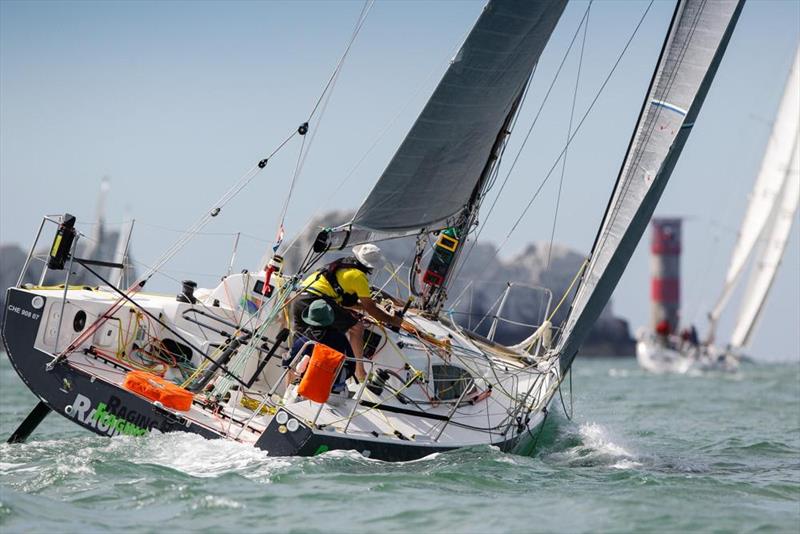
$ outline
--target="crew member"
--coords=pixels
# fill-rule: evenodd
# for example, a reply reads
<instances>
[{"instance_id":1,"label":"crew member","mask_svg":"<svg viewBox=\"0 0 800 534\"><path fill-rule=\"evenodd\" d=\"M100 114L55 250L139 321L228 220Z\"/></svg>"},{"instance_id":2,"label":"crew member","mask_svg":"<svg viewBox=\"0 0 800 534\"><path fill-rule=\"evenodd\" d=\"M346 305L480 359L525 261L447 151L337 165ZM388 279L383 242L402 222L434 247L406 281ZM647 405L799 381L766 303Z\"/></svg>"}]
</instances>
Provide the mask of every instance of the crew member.
<instances>
[{"instance_id":1,"label":"crew member","mask_svg":"<svg viewBox=\"0 0 800 534\"><path fill-rule=\"evenodd\" d=\"M323 299L315 299L302 314L301 319L306 327L303 333L296 337L289 354L282 362L284 368L288 368L299 352L306 346L303 352L303 357L296 366L298 374L290 370L287 374L287 381L289 385L304 372L313 351L313 344L305 345L309 341L323 344L345 355L346 359L344 365L333 385L332 392L337 393L344 390L346 379L354 375L355 369L354 355L350 343L344 334L332 327L335 319L334 308Z\"/></svg>"},{"instance_id":2,"label":"crew member","mask_svg":"<svg viewBox=\"0 0 800 534\"><path fill-rule=\"evenodd\" d=\"M700 345L698 332L694 324L693 323L690 327L689 334L689 340L691 344L695 346L699 346Z\"/></svg>"},{"instance_id":3,"label":"crew member","mask_svg":"<svg viewBox=\"0 0 800 534\"><path fill-rule=\"evenodd\" d=\"M656 324L655 331L657 335L658 341L664 346L669 346L669 336L672 330L670 324L666 319L662 319Z\"/></svg>"},{"instance_id":4,"label":"crew member","mask_svg":"<svg viewBox=\"0 0 800 534\"><path fill-rule=\"evenodd\" d=\"M377 321L399 329L403 323L402 318L388 314L376 304L372 298L368 276L376 269L382 267L385 261L379 248L373 244L364 244L353 247L353 257L340 258L330 263L322 269L312 274L301 283L302 294L294 300L292 313L295 329L301 333L306 329L302 319L303 314L313 301L323 297L331 306L334 313L334 320L330 327L341 332L347 332L352 348L357 360L355 374L360 381L367 377L363 363L364 328L355 310L362 309Z\"/></svg>"}]
</instances>

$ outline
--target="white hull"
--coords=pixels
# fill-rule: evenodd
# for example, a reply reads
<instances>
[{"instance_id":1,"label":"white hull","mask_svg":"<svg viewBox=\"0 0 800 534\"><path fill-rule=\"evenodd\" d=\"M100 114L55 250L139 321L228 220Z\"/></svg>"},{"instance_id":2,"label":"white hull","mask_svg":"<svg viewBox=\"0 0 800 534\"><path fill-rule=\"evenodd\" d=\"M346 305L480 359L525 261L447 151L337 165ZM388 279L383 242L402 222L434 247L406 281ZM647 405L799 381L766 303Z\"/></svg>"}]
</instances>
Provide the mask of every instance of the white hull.
<instances>
[{"instance_id":1,"label":"white hull","mask_svg":"<svg viewBox=\"0 0 800 534\"><path fill-rule=\"evenodd\" d=\"M638 363L643 370L659 374L689 374L699 372L737 372L739 364L739 358L728 352L712 346L689 346L681 347L679 341L674 342L667 346L656 336L649 332L640 332L637 336L636 354Z\"/></svg>"},{"instance_id":2,"label":"white hull","mask_svg":"<svg viewBox=\"0 0 800 534\"><path fill-rule=\"evenodd\" d=\"M97 433L114 436L117 426L100 427L89 411L108 406L115 418L145 434L155 427L163 431L181 430L251 444L277 455L312 455L330 449L355 449L367 456L388 460L410 460L436 452L477 445L494 445L511 452L524 444L544 420L547 407L561 382L558 358L528 363L525 353L478 340L444 322L428 319L410 312L405 318L424 336L369 327L384 339L370 362L376 372L385 369L392 373L377 393L351 381L343 394L334 394L322 404L296 397L292 386L285 393L280 357L287 355L287 346L281 345L271 363L255 374L264 349L248 352L245 346L225 365L243 380L255 377L248 387L233 387L217 398L213 393L227 377L217 372L205 391L196 393L190 410L170 410L124 388L123 382L128 372L143 363L135 359L136 343L143 344L145 326L135 311L147 310L173 332L150 326L155 346L179 333L184 340L218 358L221 351L206 348L216 343L224 347L224 339L211 328L222 320L246 329L253 320L239 305L242 294L251 299L250 286L262 276L236 275L227 278L217 290L197 290L207 301L195 305L152 294L138 293L92 336L79 344L50 372L45 366L113 303L117 295L107 289L45 288L12 289L2 332L12 363L35 394L52 410ZM469 373L472 390L451 398L437 398L436 369L443 366ZM163 375L177 382L178 369L170 367ZM262 331L271 341L280 325ZM192 351L192 367L201 368L202 360ZM291 418L300 422L295 427L282 425ZM134 412L142 421L124 419ZM285 411L284 422L275 415Z\"/></svg>"}]
</instances>

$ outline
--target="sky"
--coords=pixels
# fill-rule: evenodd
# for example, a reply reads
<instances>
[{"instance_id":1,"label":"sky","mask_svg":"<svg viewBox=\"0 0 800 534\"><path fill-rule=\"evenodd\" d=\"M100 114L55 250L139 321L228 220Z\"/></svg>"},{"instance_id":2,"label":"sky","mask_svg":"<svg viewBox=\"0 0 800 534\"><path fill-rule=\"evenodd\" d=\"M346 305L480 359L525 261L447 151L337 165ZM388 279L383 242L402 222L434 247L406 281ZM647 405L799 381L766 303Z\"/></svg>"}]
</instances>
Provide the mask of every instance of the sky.
<instances>
[{"instance_id":1,"label":"sky","mask_svg":"<svg viewBox=\"0 0 800 534\"><path fill-rule=\"evenodd\" d=\"M29 245L42 215L69 212L78 216L80 230L90 234L101 177L111 177L107 219L112 227L135 217L133 251L139 262L151 263L231 186L307 118L345 47L363 2L18 2L0 1L0 242ZM683 318L705 328L704 317L719 291L750 189L754 181L800 35L800 2L793 0L750 0L745 7L706 102L655 214L684 217ZM348 55L321 120L312 124L313 141L292 195L285 226L289 236L300 231L313 214L330 209L356 209L394 153L483 7L484 1L376 1ZM584 253L589 251L622 160L674 8L672 0L653 3L633 41L569 148L554 240ZM579 80L577 47L569 56L481 238L500 244L555 160L566 140L573 93L577 85L575 117L583 115L648 5L644 0L597 0L592 4ZM180 279L190 277L211 286L227 271L236 232L242 232L234 267L253 269L272 243L300 149L297 137L167 266L155 289L174 292ZM796 220L788 249L751 349L754 356L765 359L800 359L800 239ZM506 154L516 154L587 6L586 0L570 2L540 61ZM649 235L645 235L613 297L615 313L629 320L633 330L649 321ZM499 254L510 260L531 241L548 242L556 208L559 167ZM729 334L737 307L734 299L720 326L721 338Z\"/></svg>"}]
</instances>

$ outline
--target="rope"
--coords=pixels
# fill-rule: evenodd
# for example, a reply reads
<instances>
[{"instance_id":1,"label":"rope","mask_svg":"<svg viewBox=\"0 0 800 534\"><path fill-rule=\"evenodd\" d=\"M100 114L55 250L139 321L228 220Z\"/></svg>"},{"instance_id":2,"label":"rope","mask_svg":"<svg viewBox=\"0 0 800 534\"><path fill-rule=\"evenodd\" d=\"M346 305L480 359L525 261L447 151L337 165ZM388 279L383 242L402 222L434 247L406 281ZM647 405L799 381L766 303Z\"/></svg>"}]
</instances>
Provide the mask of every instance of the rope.
<instances>
[{"instance_id":1,"label":"rope","mask_svg":"<svg viewBox=\"0 0 800 534\"><path fill-rule=\"evenodd\" d=\"M449 63L450 59L436 64L427 75L422 83L419 84L416 89L406 101L378 134L375 138L370 146L353 166L349 170L344 177L328 195L323 197L311 213L312 213L302 230L296 234L284 251L284 255L297 243L298 239L304 235L306 231L311 225L312 220L320 213L323 207L329 205L330 199L337 194L357 171L367 158L383 139L400 117L404 116L406 111L428 85L429 82L437 72L439 72L443 64ZM461 37L457 46L453 47L451 52L448 57L452 57L460 46L465 40L469 32L468 30Z\"/></svg>"},{"instance_id":2,"label":"rope","mask_svg":"<svg viewBox=\"0 0 800 534\"><path fill-rule=\"evenodd\" d=\"M552 320L569 295L572 291L575 285L581 277L588 263L588 259L585 259L582 263L572 280L570 284L555 307L552 311L547 319L547 321L552 323ZM536 341L535 339L525 350L526 353L532 348Z\"/></svg>"},{"instance_id":3,"label":"rope","mask_svg":"<svg viewBox=\"0 0 800 534\"><path fill-rule=\"evenodd\" d=\"M368 14L374 4L374 0L366 0L357 20L356 25L349 41L345 49L328 81L322 91L310 113L308 119L310 121L328 90L333 88L335 81L352 46L365 21Z\"/></svg>"},{"instance_id":4,"label":"rope","mask_svg":"<svg viewBox=\"0 0 800 534\"><path fill-rule=\"evenodd\" d=\"M277 251L282 241L285 219L296 184L302 172L303 167L332 94L345 60L369 13L376 0L365 0L351 36L343 53L340 57L332 73L303 125L299 127L298 131L304 138L302 143L288 193L283 205L279 218L277 235L274 250ZM322 108L311 136L306 147L306 134L308 130L308 126L322 103Z\"/></svg>"},{"instance_id":5,"label":"rope","mask_svg":"<svg viewBox=\"0 0 800 534\"><path fill-rule=\"evenodd\" d=\"M265 166L270 159L281 150L297 132L292 132L267 156L249 170L215 203L166 250L153 266L149 267L144 275L140 276L117 300L107 308L105 312L80 334L73 339L70 343L56 358L49 366L54 365L62 360L71 352L95 333L97 329L121 307L126 300L138 292L144 285L149 280L191 240L193 236L219 214L222 209L246 187Z\"/></svg>"},{"instance_id":6,"label":"rope","mask_svg":"<svg viewBox=\"0 0 800 534\"><path fill-rule=\"evenodd\" d=\"M567 297L582 274L584 270L588 264L588 259L585 259L582 263L573 279L561 299L553 310L548 318L548 321L552 321L552 319L561 306L565 301Z\"/></svg>"}]
</instances>

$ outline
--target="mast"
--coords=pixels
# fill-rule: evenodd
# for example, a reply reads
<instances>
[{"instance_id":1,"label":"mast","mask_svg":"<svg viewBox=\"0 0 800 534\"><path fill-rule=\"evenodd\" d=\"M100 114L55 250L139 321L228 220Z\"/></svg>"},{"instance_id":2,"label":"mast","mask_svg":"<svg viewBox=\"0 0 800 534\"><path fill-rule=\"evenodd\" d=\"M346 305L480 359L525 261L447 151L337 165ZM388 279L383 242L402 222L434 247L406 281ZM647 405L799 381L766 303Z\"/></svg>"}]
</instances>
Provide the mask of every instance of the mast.
<instances>
[{"instance_id":1,"label":"mast","mask_svg":"<svg viewBox=\"0 0 800 534\"><path fill-rule=\"evenodd\" d=\"M437 231L446 228L462 227L469 230L486 178L490 175L507 136L506 131L517 109L526 84L566 5L566 0L490 0L415 122L372 190L349 223L323 232L318 237L315 250L340 249L345 246Z\"/></svg>"},{"instance_id":2,"label":"mast","mask_svg":"<svg viewBox=\"0 0 800 534\"><path fill-rule=\"evenodd\" d=\"M483 199L483 189L488 179L494 171L504 150L511 133L511 127L519 110L526 87L527 82L520 91L498 133L491 151L473 191L466 208L462 213L459 221L454 227L458 240L454 255L441 285L433 287L425 296L423 300L423 309L436 316L447 298L447 288L462 254L467 235L477 220L481 203Z\"/></svg>"}]
</instances>

